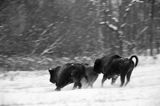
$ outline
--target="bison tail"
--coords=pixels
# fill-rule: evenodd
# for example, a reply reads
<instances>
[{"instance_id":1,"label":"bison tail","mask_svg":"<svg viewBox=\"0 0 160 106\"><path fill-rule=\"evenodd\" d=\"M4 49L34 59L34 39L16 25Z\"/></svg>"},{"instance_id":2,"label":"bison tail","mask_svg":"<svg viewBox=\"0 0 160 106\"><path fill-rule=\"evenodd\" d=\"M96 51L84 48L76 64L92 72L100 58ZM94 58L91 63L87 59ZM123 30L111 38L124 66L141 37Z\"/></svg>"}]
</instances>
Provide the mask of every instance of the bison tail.
<instances>
[{"instance_id":1,"label":"bison tail","mask_svg":"<svg viewBox=\"0 0 160 106\"><path fill-rule=\"evenodd\" d=\"M139 60L137 56L136 55L132 55L130 58L131 61L134 57L136 59L135 66L134 64L135 68L138 64Z\"/></svg>"}]
</instances>

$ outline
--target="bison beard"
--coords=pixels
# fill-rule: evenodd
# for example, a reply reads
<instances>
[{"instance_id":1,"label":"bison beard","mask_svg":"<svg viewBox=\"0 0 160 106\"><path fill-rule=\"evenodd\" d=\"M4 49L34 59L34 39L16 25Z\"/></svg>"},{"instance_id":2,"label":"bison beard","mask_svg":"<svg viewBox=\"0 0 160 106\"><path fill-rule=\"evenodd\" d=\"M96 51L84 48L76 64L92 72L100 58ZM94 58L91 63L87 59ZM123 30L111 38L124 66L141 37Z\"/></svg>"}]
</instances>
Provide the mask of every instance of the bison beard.
<instances>
[{"instance_id":1,"label":"bison beard","mask_svg":"<svg viewBox=\"0 0 160 106\"><path fill-rule=\"evenodd\" d=\"M85 77L88 82L87 74L86 76L85 72L85 68L84 65L76 63L70 63L66 64L60 67L60 66L57 67L50 70L49 69L50 77L50 82L55 83L56 85L56 89L54 90L62 90L60 89L67 85L71 83L74 83L73 89L78 88L76 87L81 88L82 86L81 82L80 82L83 77Z\"/></svg>"},{"instance_id":2,"label":"bison beard","mask_svg":"<svg viewBox=\"0 0 160 106\"><path fill-rule=\"evenodd\" d=\"M108 58L109 57L105 57L101 58L101 68L99 68L104 75L103 76L102 83L102 87L104 82L107 78L108 79L112 78L112 85L115 82L119 75L121 80L121 85L119 86L123 86L125 81L125 76L127 79L127 81L125 85L127 85L130 80L131 75L134 68L135 67L137 66L138 62L138 57L135 55L131 56L128 60L128 58L123 58L118 55L114 55L110 57ZM135 58L136 60L135 64L132 59ZM96 67L96 63L95 61L95 65Z\"/></svg>"}]
</instances>

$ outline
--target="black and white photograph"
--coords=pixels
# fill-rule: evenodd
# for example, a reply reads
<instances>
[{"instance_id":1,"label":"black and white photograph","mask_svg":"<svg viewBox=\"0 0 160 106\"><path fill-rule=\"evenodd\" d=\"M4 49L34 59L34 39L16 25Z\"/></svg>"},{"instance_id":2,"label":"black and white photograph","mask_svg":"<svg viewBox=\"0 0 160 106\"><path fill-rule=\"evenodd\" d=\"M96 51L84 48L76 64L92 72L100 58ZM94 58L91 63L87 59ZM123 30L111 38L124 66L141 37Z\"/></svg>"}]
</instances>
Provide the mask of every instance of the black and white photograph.
<instances>
[{"instance_id":1,"label":"black and white photograph","mask_svg":"<svg viewBox=\"0 0 160 106\"><path fill-rule=\"evenodd\" d=\"M0 0L0 106L160 106L160 0Z\"/></svg>"}]
</instances>

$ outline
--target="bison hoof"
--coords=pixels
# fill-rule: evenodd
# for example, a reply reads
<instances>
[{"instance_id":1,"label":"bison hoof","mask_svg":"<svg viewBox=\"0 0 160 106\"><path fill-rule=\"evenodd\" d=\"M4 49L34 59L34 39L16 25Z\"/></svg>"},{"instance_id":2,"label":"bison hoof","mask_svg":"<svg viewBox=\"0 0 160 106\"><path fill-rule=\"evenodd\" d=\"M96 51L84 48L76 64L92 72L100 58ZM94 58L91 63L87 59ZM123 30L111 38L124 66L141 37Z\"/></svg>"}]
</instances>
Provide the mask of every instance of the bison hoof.
<instances>
[{"instance_id":1,"label":"bison hoof","mask_svg":"<svg viewBox=\"0 0 160 106\"><path fill-rule=\"evenodd\" d=\"M60 88L56 88L55 91L60 91L61 89Z\"/></svg>"},{"instance_id":2,"label":"bison hoof","mask_svg":"<svg viewBox=\"0 0 160 106\"><path fill-rule=\"evenodd\" d=\"M121 84L120 87L123 87L123 84Z\"/></svg>"}]
</instances>

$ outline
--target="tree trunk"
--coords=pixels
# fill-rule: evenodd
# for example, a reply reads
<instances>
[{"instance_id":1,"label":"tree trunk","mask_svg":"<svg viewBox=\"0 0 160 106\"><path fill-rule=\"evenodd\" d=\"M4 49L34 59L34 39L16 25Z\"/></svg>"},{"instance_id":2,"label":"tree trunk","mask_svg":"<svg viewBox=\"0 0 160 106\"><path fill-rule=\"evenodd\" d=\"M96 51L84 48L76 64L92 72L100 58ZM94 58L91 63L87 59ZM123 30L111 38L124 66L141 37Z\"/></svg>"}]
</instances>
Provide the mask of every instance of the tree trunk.
<instances>
[{"instance_id":1,"label":"tree trunk","mask_svg":"<svg viewBox=\"0 0 160 106\"><path fill-rule=\"evenodd\" d=\"M153 47L154 33L154 6L155 0L152 0L151 5L151 15L150 28L150 55L153 56L153 51L154 47Z\"/></svg>"}]
</instances>

